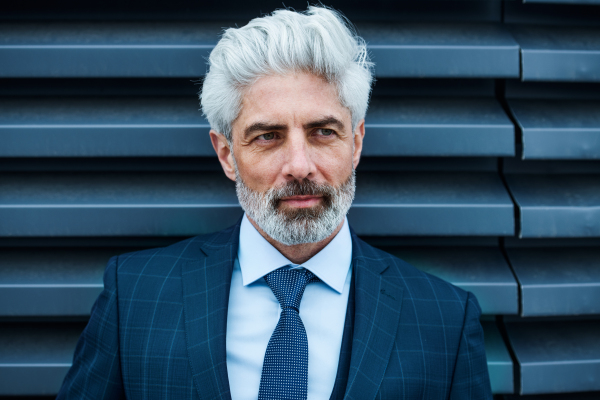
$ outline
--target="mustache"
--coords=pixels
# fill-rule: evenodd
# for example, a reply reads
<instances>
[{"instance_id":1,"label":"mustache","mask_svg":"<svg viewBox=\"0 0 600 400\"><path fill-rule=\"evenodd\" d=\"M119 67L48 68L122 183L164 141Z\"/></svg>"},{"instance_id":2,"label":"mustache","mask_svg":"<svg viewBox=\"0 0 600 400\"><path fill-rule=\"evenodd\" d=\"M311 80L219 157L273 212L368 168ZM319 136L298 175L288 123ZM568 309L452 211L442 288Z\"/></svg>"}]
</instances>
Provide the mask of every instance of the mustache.
<instances>
[{"instance_id":1,"label":"mustache","mask_svg":"<svg viewBox=\"0 0 600 400\"><path fill-rule=\"evenodd\" d=\"M281 212L287 215L287 217L293 220L312 219L319 217L323 211L331 207L334 201L336 190L334 186L325 183L321 184L305 179L291 181L280 187L270 189L266 194L265 198L269 204L271 209L277 213ZM322 200L321 204L317 206L309 208L294 210L280 210L279 206L282 198L294 196L303 196L301 195L320 196Z\"/></svg>"},{"instance_id":2,"label":"mustache","mask_svg":"<svg viewBox=\"0 0 600 400\"><path fill-rule=\"evenodd\" d=\"M302 181L297 180L291 181L280 187L270 189L268 195L272 199L270 200L278 202L284 197L299 196L321 196L324 198L330 198L335 195L335 187L326 183L317 183L304 178Z\"/></svg>"}]
</instances>

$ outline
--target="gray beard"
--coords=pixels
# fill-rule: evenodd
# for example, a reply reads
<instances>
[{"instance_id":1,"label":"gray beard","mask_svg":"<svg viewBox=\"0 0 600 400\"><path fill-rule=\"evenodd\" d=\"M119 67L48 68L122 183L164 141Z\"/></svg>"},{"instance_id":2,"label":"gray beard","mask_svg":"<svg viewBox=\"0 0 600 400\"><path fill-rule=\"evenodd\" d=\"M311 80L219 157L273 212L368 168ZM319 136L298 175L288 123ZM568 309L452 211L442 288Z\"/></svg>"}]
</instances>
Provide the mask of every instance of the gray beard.
<instances>
[{"instance_id":1,"label":"gray beard","mask_svg":"<svg viewBox=\"0 0 600 400\"><path fill-rule=\"evenodd\" d=\"M354 168L348 179L338 187L333 186L326 183L320 184L307 180L290 182L283 186L272 188L264 192L255 191L246 186L236 168L236 191L239 202L246 213L265 233L278 242L288 246L309 243L319 242L330 236L340 224L349 210L355 195L355 173ZM280 198L297 195L322 195L322 204L310 208L292 209L279 209Z\"/></svg>"}]
</instances>

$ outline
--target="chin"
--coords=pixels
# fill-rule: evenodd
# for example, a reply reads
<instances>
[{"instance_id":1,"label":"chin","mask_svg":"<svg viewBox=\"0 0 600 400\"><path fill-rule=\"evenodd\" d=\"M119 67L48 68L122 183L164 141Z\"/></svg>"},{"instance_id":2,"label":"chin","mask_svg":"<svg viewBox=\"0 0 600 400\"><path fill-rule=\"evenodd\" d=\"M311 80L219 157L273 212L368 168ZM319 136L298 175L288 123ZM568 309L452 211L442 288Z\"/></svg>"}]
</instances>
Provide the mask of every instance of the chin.
<instances>
[{"instance_id":1,"label":"chin","mask_svg":"<svg viewBox=\"0 0 600 400\"><path fill-rule=\"evenodd\" d=\"M323 201L318 204L312 206L302 207L295 207L285 206L280 204L277 208L277 212L289 220L310 219L316 219L321 217L325 213L327 208Z\"/></svg>"}]
</instances>

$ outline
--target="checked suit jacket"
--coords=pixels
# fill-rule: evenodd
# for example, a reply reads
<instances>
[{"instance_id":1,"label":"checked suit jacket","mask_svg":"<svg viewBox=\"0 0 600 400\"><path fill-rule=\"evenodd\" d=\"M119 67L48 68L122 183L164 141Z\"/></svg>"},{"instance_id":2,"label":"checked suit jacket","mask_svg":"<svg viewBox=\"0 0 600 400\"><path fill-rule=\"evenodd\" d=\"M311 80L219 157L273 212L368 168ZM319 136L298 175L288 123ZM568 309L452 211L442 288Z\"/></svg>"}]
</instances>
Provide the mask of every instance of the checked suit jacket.
<instances>
[{"instance_id":1,"label":"checked suit jacket","mask_svg":"<svg viewBox=\"0 0 600 400\"><path fill-rule=\"evenodd\" d=\"M104 278L104 289L94 305L89 322L78 342L72 364L57 399L230 399L226 360L226 327L228 298L234 260L237 255L240 223L228 229L209 235L195 237L164 248L146 250L114 257L109 261ZM365 243L352 232L352 254L354 289L354 324L346 388L344 398L361 400L382 399L492 399L481 326L479 322L480 308L474 296L442 280L420 271L403 261Z\"/></svg>"}]
</instances>

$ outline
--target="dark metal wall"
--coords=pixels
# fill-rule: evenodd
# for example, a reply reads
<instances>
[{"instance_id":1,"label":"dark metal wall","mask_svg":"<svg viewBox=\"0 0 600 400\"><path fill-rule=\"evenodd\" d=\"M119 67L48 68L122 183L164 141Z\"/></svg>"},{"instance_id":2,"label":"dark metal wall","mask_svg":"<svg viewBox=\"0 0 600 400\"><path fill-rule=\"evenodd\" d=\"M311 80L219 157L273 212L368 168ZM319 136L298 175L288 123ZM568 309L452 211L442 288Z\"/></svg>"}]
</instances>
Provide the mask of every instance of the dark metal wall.
<instances>
[{"instance_id":1,"label":"dark metal wall","mask_svg":"<svg viewBox=\"0 0 600 400\"><path fill-rule=\"evenodd\" d=\"M355 230L368 241L475 294L482 305L488 363L493 389L499 398L562 399L600 399L600 0L556 0L386 1L351 1L329 2L355 22L376 64L377 80L368 116L364 154L357 176L357 197L348 217ZM102 288L102 273L109 256L133 250L165 245L189 236L214 231L234 223L241 213L233 185L220 170L208 138L208 125L198 110L197 96L207 57L222 28L242 23L282 5L277 1L246 2L236 1L103 2L99 3L64 1L20 1L0 9L0 397L48 398L56 393L70 364L75 343ZM285 4L304 10L306 3L298 0Z\"/></svg>"}]
</instances>

